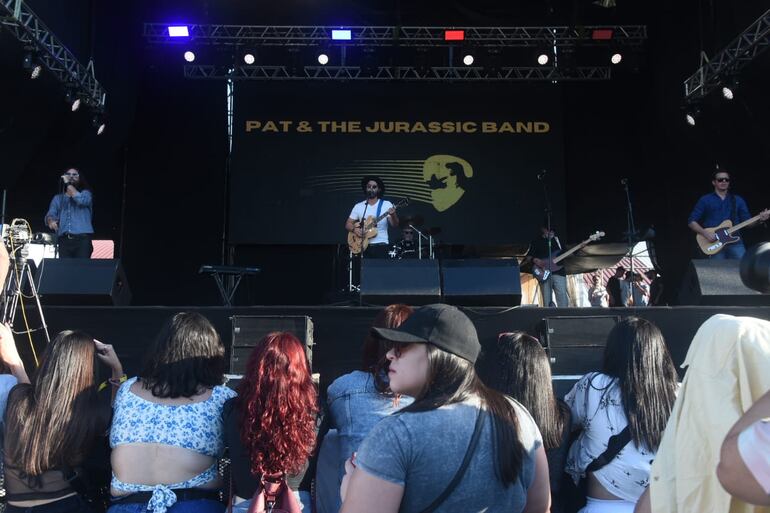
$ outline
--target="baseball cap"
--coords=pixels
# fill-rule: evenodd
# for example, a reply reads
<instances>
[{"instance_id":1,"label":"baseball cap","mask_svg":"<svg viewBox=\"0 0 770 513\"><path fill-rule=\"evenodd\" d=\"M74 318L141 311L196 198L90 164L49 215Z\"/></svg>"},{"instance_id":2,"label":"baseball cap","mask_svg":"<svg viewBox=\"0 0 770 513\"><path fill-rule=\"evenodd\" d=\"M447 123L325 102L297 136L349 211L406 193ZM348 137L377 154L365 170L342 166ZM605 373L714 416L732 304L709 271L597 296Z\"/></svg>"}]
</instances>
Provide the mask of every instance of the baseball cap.
<instances>
[{"instance_id":1,"label":"baseball cap","mask_svg":"<svg viewBox=\"0 0 770 513\"><path fill-rule=\"evenodd\" d=\"M373 333L386 340L401 343L428 343L471 362L475 363L481 349L476 329L471 320L461 311L453 306L442 304L425 305L418 309L397 328L393 329L385 328L372 328Z\"/></svg>"}]
</instances>

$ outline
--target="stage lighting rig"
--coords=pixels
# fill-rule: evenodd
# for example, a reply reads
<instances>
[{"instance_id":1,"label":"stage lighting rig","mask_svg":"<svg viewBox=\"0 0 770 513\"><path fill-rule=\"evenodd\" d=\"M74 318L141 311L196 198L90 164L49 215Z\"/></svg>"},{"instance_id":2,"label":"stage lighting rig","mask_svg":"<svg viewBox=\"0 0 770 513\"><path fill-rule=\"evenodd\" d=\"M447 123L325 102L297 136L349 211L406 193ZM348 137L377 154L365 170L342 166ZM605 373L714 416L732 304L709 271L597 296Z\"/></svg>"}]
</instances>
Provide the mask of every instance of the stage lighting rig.
<instances>
[{"instance_id":1,"label":"stage lighting rig","mask_svg":"<svg viewBox=\"0 0 770 513\"><path fill-rule=\"evenodd\" d=\"M93 110L103 112L107 94L95 77L93 61L84 66L77 59L42 21L29 6L27 2L20 0L0 0L0 26L11 33L27 51L24 60L24 67L30 71L30 78L38 78L44 69L50 73L63 85L73 84L80 97L88 98Z\"/></svg>"}]
</instances>

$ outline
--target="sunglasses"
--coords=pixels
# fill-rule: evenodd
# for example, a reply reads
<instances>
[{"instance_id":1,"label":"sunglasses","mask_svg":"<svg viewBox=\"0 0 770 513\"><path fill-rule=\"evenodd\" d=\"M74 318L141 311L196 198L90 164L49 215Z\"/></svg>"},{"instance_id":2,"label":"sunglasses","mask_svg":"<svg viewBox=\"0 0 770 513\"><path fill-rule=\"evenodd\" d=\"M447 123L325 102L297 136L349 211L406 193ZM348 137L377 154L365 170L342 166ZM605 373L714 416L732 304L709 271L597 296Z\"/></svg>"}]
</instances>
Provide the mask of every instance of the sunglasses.
<instances>
[{"instance_id":1,"label":"sunglasses","mask_svg":"<svg viewBox=\"0 0 770 513\"><path fill-rule=\"evenodd\" d=\"M79 176L79 174L77 173L65 173L66 176Z\"/></svg>"},{"instance_id":2,"label":"sunglasses","mask_svg":"<svg viewBox=\"0 0 770 513\"><path fill-rule=\"evenodd\" d=\"M730 182L730 178L721 177L714 179L718 182Z\"/></svg>"}]
</instances>

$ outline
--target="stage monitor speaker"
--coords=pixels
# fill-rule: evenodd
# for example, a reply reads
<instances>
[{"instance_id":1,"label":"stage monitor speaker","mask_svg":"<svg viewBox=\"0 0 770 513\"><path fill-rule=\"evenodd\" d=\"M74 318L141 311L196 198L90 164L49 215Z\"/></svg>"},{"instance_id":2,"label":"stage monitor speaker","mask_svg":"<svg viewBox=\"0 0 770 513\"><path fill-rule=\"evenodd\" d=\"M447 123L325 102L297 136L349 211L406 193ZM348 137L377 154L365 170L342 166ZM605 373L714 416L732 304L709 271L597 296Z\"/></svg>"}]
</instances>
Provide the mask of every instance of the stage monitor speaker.
<instances>
[{"instance_id":1,"label":"stage monitor speaker","mask_svg":"<svg viewBox=\"0 0 770 513\"><path fill-rule=\"evenodd\" d=\"M589 372L601 370L603 361L603 357L607 336L612 328L619 322L621 316L562 316L545 318L541 322L538 329L541 343L545 348L550 358L554 385L557 397L561 397L568 392L579 377Z\"/></svg>"},{"instance_id":2,"label":"stage monitor speaker","mask_svg":"<svg viewBox=\"0 0 770 513\"><path fill-rule=\"evenodd\" d=\"M421 305L439 302L441 297L440 279L438 261L433 259L411 259L407 260L371 259L364 258L362 262L360 295L363 303L382 304L403 303L413 305Z\"/></svg>"},{"instance_id":3,"label":"stage monitor speaker","mask_svg":"<svg viewBox=\"0 0 770 513\"><path fill-rule=\"evenodd\" d=\"M308 361L312 371L312 356L314 343L313 338L313 323L311 318L307 316L232 316L231 320L232 324L232 343L231 347L229 373L235 375L241 375L245 372L248 359L253 349L259 341L269 333L279 331L285 331L293 333L300 341L305 349Z\"/></svg>"},{"instance_id":4,"label":"stage monitor speaker","mask_svg":"<svg viewBox=\"0 0 770 513\"><path fill-rule=\"evenodd\" d=\"M59 259L45 258L38 269L36 278L37 288L43 304L60 305L108 305L125 306L131 303L131 294L125 274L119 259L90 259L68 258Z\"/></svg>"},{"instance_id":5,"label":"stage monitor speaker","mask_svg":"<svg viewBox=\"0 0 770 513\"><path fill-rule=\"evenodd\" d=\"M770 305L770 295L764 295L745 286L742 282L740 275L740 260L693 259L683 279L679 297L679 304L685 305L736 306L753 306Z\"/></svg>"},{"instance_id":6,"label":"stage monitor speaker","mask_svg":"<svg viewBox=\"0 0 770 513\"><path fill-rule=\"evenodd\" d=\"M441 267L444 301L450 304L469 306L515 306L521 304L521 281L518 263L515 259L460 259L460 260L444 260Z\"/></svg>"}]
</instances>

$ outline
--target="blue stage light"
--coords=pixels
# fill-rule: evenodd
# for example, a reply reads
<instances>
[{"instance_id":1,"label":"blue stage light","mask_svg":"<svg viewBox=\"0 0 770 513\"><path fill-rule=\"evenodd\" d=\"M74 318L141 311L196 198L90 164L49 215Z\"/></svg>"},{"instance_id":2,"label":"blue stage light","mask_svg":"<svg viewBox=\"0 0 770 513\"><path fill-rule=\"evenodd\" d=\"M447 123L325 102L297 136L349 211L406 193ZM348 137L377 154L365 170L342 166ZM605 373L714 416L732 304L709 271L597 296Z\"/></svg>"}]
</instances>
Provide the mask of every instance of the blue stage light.
<instances>
[{"instance_id":1,"label":"blue stage light","mask_svg":"<svg viewBox=\"0 0 770 513\"><path fill-rule=\"evenodd\" d=\"M351 40L352 38L351 30L347 29L343 30L342 28L338 30L332 30L332 40Z\"/></svg>"},{"instance_id":2,"label":"blue stage light","mask_svg":"<svg viewBox=\"0 0 770 513\"><path fill-rule=\"evenodd\" d=\"M178 26L168 26L168 33L169 37L189 37L189 33L188 26L184 25Z\"/></svg>"}]
</instances>

